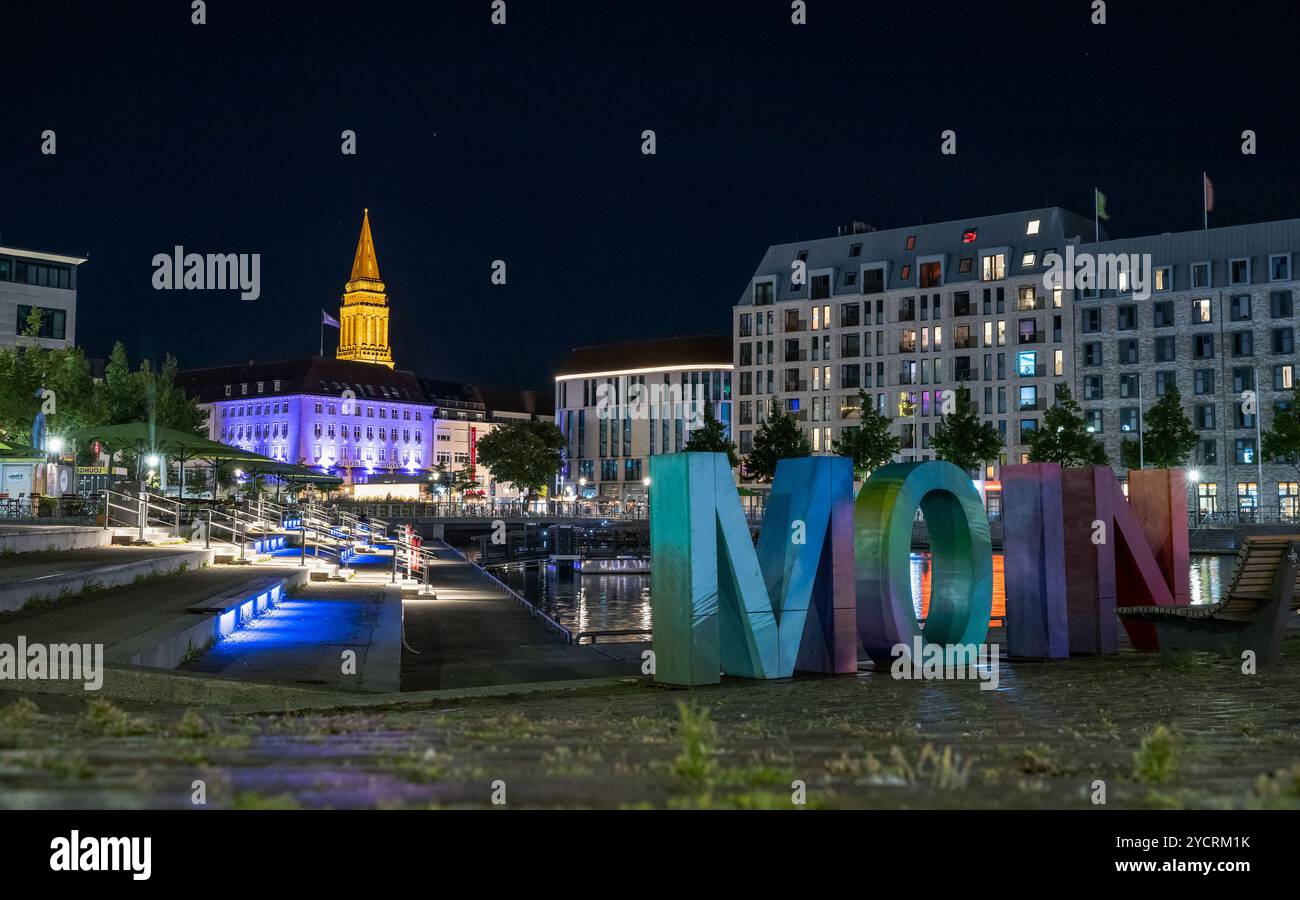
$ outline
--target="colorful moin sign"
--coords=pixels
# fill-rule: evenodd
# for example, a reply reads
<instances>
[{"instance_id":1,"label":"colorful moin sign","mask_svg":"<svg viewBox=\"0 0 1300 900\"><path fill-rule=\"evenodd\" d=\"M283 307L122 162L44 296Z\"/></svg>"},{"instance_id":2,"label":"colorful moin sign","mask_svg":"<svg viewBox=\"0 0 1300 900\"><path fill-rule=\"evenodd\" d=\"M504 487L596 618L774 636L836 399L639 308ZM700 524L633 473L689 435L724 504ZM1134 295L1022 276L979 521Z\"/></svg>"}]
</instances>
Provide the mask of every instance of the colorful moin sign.
<instances>
[{"instance_id":1,"label":"colorful moin sign","mask_svg":"<svg viewBox=\"0 0 1300 900\"><path fill-rule=\"evenodd\" d=\"M1003 504L1008 652L1012 657L1055 658L1070 654L1110 654L1118 651L1115 607L1120 596L1127 605L1185 605L1190 601L1184 472L1180 470L1130 470L1128 500L1109 467L1062 468L1054 464L1009 466L1003 470L1004 498ZM1158 650L1154 627L1149 622L1123 620L1131 642L1139 650Z\"/></svg>"},{"instance_id":2,"label":"colorful moin sign","mask_svg":"<svg viewBox=\"0 0 1300 900\"><path fill-rule=\"evenodd\" d=\"M650 504L653 623L657 681L681 685L718 683L721 674L754 678L783 678L797 670L833 673L855 672L859 641L876 662L891 663L895 645L913 646L913 638L964 649L985 642L992 597L992 562L988 526L981 501L968 476L947 462L893 464L875 471L853 503L851 462L846 458L823 456L780 461L755 550L726 458L720 454L680 453L652 458ZM932 598L924 631L920 628L912 605L910 559L912 528L918 509L924 513L931 537L933 561Z\"/></svg>"}]
</instances>

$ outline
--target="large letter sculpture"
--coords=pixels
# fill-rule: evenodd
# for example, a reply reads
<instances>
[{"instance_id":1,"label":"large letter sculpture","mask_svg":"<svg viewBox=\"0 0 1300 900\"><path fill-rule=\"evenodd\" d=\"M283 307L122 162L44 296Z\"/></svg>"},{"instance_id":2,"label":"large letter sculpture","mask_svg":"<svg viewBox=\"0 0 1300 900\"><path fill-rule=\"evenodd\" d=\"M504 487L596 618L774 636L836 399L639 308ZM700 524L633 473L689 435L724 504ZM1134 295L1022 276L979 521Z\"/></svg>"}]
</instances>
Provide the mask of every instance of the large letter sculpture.
<instances>
[{"instance_id":1,"label":"large letter sculpture","mask_svg":"<svg viewBox=\"0 0 1300 900\"><path fill-rule=\"evenodd\" d=\"M1178 599L1188 597L1186 563L1181 572L1163 571L1153 552L1150 536L1125 497L1113 472L1107 467L1066 468L1063 473L1063 497L1070 651L1075 654L1115 653L1118 649L1115 608L1118 596L1123 596L1125 605L1175 605ZM1124 620L1132 645L1139 650L1158 650L1153 626L1148 622ZM1135 493L1145 508L1151 508L1145 487ZM1185 529L1185 519L1177 524L1165 514L1166 529L1176 524ZM1153 545L1177 544L1173 537ZM1176 477L1177 484L1182 482L1181 471ZM1148 522L1156 521L1148 514Z\"/></svg>"},{"instance_id":2,"label":"large letter sculpture","mask_svg":"<svg viewBox=\"0 0 1300 900\"><path fill-rule=\"evenodd\" d=\"M678 453L651 458L650 508L655 681L680 685L718 684L721 674L754 678L789 678L795 669L833 673L856 672L855 607L853 593L852 494L851 460L838 457L810 457L779 462L756 553L725 455L714 453Z\"/></svg>"},{"instance_id":3,"label":"large letter sculpture","mask_svg":"<svg viewBox=\"0 0 1300 900\"><path fill-rule=\"evenodd\" d=\"M1002 473L1003 525L1007 648L1009 657L1039 659L1066 658L1069 654L1062 501L1062 469L1057 463L1004 466Z\"/></svg>"},{"instance_id":4,"label":"large letter sculpture","mask_svg":"<svg viewBox=\"0 0 1300 900\"><path fill-rule=\"evenodd\" d=\"M877 469L862 487L855 505L856 545L856 588L859 634L866 651L878 665L892 664L896 645L911 647L918 634L925 642L947 645L954 658L964 658L970 645L985 643L992 605L992 556L987 514L968 474L948 462L895 463ZM910 554L916 510L923 512L930 540L932 559L932 594L924 628L920 628L912 602Z\"/></svg>"}]
</instances>

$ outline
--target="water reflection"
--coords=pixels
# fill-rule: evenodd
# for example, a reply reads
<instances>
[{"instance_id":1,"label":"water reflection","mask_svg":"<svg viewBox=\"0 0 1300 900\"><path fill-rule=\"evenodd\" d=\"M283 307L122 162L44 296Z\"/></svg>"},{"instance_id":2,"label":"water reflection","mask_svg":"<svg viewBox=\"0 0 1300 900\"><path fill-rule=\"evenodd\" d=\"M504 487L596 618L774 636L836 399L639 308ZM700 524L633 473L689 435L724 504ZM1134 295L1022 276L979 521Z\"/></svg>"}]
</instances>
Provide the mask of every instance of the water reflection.
<instances>
[{"instance_id":1,"label":"water reflection","mask_svg":"<svg viewBox=\"0 0 1300 900\"><path fill-rule=\"evenodd\" d=\"M510 569L499 574L502 580L536 605L545 610L573 631L648 630L651 626L650 575L577 575L569 568L549 564ZM1189 569L1192 604L1208 604L1218 597L1230 579L1234 556L1193 556ZM932 567L929 553L913 553L911 557L911 583L914 610L920 619L927 614L930 597ZM995 554L993 560L993 589L992 618L998 623L1005 614L1005 576L1002 554ZM646 639L633 636L631 640Z\"/></svg>"}]
</instances>

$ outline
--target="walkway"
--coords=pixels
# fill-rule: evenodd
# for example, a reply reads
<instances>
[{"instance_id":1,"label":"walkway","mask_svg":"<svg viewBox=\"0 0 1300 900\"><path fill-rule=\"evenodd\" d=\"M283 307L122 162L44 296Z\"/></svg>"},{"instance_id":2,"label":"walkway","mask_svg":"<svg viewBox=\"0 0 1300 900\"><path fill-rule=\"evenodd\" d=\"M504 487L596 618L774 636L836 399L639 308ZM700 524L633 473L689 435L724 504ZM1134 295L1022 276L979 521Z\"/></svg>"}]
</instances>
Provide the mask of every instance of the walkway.
<instances>
[{"instance_id":1,"label":"walkway","mask_svg":"<svg viewBox=\"0 0 1300 900\"><path fill-rule=\"evenodd\" d=\"M404 604L405 632L409 649L402 657L402 687L404 691L468 687L639 674L639 657L629 657L627 648L595 648L562 643L558 634L541 620L533 617L504 589L454 553L444 542L432 543L440 558L433 565L431 580L438 598L409 597Z\"/></svg>"}]
</instances>

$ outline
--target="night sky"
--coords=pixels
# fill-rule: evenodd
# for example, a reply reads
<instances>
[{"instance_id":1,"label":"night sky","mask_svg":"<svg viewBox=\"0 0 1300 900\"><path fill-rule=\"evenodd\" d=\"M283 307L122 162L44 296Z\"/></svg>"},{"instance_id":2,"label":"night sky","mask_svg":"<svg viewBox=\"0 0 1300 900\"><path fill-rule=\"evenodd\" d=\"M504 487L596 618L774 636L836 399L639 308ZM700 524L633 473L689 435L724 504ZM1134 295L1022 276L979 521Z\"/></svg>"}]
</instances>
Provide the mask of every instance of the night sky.
<instances>
[{"instance_id":1,"label":"night sky","mask_svg":"<svg viewBox=\"0 0 1300 900\"><path fill-rule=\"evenodd\" d=\"M208 2L208 25L192 26L189 0L153 3L44 1L6 4L0 142L0 244L82 254L77 339L90 355L102 357L121 338L134 358L174 352L185 368L317 353L319 309L335 314L367 205L389 295L397 364L434 377L543 388L570 346L729 330L731 308L769 243L826 236L855 218L886 228L1059 204L1090 216L1093 185L1108 195L1112 237L1200 227L1200 172L1207 169L1218 191L1211 226L1300 216L1300 119L1295 111L1297 5L1110 2L1105 26L1091 25L1089 0L1028 3L808 2L808 25L791 25L789 0L562 2L508 0L508 25L492 27L489 2ZM233 293L152 290L152 257L179 244L196 253L261 253L262 298L250 303ZM490 264L499 257L508 264L508 285L490 285ZM943 129L957 132L957 157L938 153ZM1242 156L1240 132L1257 131L1259 155ZM40 134L56 130L58 155L40 155ZM357 131L358 155L340 153L342 130ZM658 155L642 156L640 134L656 130Z\"/></svg>"}]
</instances>

